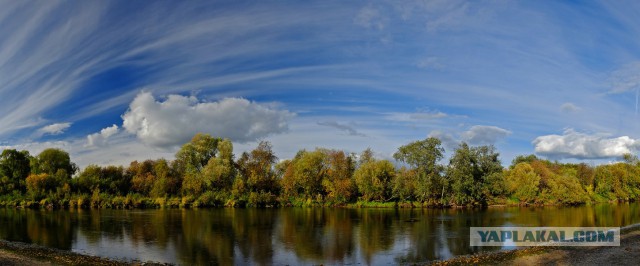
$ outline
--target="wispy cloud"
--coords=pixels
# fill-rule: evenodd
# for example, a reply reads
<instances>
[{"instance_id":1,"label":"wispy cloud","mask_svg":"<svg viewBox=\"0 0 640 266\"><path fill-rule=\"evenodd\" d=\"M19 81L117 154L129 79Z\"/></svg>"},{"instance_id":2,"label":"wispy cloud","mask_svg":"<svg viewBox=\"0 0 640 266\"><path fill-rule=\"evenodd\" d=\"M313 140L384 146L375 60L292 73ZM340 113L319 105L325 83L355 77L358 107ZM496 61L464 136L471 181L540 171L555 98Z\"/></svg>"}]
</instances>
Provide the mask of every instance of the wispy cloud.
<instances>
[{"instance_id":1,"label":"wispy cloud","mask_svg":"<svg viewBox=\"0 0 640 266\"><path fill-rule=\"evenodd\" d=\"M563 103L560 107L561 111L565 112L566 113L571 113L576 112L581 110L582 108L579 107L573 103L569 102L565 102L567 103Z\"/></svg>"},{"instance_id":2,"label":"wispy cloud","mask_svg":"<svg viewBox=\"0 0 640 266\"><path fill-rule=\"evenodd\" d=\"M352 123L351 125L347 124L341 124L335 121L325 121L323 122L319 122L316 124L323 126L331 127L337 129L346 133L351 136L357 136L366 137L366 135L357 131L354 127L355 125Z\"/></svg>"},{"instance_id":3,"label":"wispy cloud","mask_svg":"<svg viewBox=\"0 0 640 266\"><path fill-rule=\"evenodd\" d=\"M68 122L64 122L66 123L59 123L51 124L41 128L38 131L40 136L41 135L48 135L46 134L53 135L58 135L63 133L70 127L72 123Z\"/></svg>"}]
</instances>

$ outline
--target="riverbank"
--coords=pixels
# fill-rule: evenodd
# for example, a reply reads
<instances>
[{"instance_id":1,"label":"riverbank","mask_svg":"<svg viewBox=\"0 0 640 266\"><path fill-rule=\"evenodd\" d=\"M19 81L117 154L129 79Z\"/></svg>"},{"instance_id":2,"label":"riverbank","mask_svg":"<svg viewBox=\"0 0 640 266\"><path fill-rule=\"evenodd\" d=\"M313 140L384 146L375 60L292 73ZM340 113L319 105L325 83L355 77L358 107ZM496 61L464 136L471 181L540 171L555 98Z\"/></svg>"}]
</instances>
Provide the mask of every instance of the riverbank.
<instances>
[{"instance_id":1,"label":"riverbank","mask_svg":"<svg viewBox=\"0 0 640 266\"><path fill-rule=\"evenodd\" d=\"M614 247L533 247L514 250L485 253L459 257L443 261L436 261L430 265L493 265L497 264L514 265L636 265L640 256L640 225L636 225L627 227L621 229L621 239L620 246Z\"/></svg>"},{"instance_id":2,"label":"riverbank","mask_svg":"<svg viewBox=\"0 0 640 266\"><path fill-rule=\"evenodd\" d=\"M0 265L9 266L33 265L38 266L43 265L90 265L113 266L146 265L168 265L152 262L130 261L121 261L95 256L86 255L63 250L44 247L36 245L17 242L11 242L0 239Z\"/></svg>"}]
</instances>

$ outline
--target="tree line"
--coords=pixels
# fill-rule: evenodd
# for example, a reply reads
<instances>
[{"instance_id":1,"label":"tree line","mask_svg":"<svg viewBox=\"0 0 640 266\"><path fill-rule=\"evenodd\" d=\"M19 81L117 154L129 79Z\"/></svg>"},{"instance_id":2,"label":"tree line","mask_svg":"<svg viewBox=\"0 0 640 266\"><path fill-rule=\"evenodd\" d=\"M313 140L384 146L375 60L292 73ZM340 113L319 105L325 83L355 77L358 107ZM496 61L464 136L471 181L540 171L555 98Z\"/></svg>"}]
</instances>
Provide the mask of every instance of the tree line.
<instances>
[{"instance_id":1,"label":"tree line","mask_svg":"<svg viewBox=\"0 0 640 266\"><path fill-rule=\"evenodd\" d=\"M68 153L59 149L50 148L33 157L28 151L4 150L0 156L0 205L29 207L132 208L152 207L259 206L425 206L483 206L497 204L577 204L614 201L632 201L640 198L640 159L626 154L623 162L593 166L582 163L560 163L542 159L532 155L516 157L508 168L503 168L498 153L493 146L470 146L463 142L454 151L447 164L441 164L445 151L440 140L432 137L401 146L393 155L394 161L376 158L372 150L368 149L359 154L330 149L300 150L292 159L279 161L268 142L260 142L256 148L235 158L232 141L199 133L176 153L174 161L163 159L130 162L129 167L89 165L81 171L71 160Z\"/></svg>"}]
</instances>

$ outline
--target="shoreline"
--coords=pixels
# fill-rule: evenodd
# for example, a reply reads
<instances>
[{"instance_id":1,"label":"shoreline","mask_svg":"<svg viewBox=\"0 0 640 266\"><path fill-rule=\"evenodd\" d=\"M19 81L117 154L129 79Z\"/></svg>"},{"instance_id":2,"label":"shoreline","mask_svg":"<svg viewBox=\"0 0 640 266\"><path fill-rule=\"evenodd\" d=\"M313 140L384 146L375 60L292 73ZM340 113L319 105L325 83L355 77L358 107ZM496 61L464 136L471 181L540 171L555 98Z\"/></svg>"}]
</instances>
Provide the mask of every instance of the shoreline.
<instances>
[{"instance_id":1,"label":"shoreline","mask_svg":"<svg viewBox=\"0 0 640 266\"><path fill-rule=\"evenodd\" d=\"M603 246L590 247L552 246L540 246L521 248L513 250L488 252L483 252L471 255L465 255L445 260L434 261L426 265L448 266L453 265L494 265L497 263L511 265L609 265L626 265L637 264L637 259L640 255L640 224L635 224L626 226L620 228L620 246L611 247Z\"/></svg>"},{"instance_id":2,"label":"shoreline","mask_svg":"<svg viewBox=\"0 0 640 266\"><path fill-rule=\"evenodd\" d=\"M144 262L137 260L120 260L97 256L84 254L70 251L46 247L34 244L30 244L19 242L15 242L4 240L0 240L0 265L91 265L114 266L145 265L159 266L164 265L173 265L171 264L152 262Z\"/></svg>"},{"instance_id":3,"label":"shoreline","mask_svg":"<svg viewBox=\"0 0 640 266\"><path fill-rule=\"evenodd\" d=\"M460 256L450 259L430 262L426 265L491 265L495 264L528 265L555 264L566 265L604 265L615 260L615 264L624 265L635 262L640 254L640 223L621 227L621 245L617 247L574 247L540 246L523 248L505 251L483 252L477 254ZM122 260L109 258L46 247L40 245L0 240L0 265L102 265L109 266L132 265L173 265L168 263L144 262L137 260Z\"/></svg>"}]
</instances>

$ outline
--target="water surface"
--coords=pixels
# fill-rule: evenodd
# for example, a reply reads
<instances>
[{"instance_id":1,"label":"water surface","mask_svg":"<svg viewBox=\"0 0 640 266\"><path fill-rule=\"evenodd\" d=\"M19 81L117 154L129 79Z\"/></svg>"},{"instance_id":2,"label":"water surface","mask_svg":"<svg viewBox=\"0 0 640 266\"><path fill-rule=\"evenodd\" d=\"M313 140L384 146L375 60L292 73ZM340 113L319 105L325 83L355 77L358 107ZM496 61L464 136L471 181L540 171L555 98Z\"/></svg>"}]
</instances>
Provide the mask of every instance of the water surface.
<instances>
[{"instance_id":1,"label":"water surface","mask_svg":"<svg viewBox=\"0 0 640 266\"><path fill-rule=\"evenodd\" d=\"M469 226L623 226L640 222L640 203L617 204L571 207L547 207L535 208L503 207L480 210L454 209L352 209L330 208L237 209L165 210L56 210L0 209L0 239L30 243L88 254L115 258L148 260L186 265L273 264L307 265L316 264L377 264L420 263L487 250L495 250L495 247L469 247Z\"/></svg>"}]
</instances>

